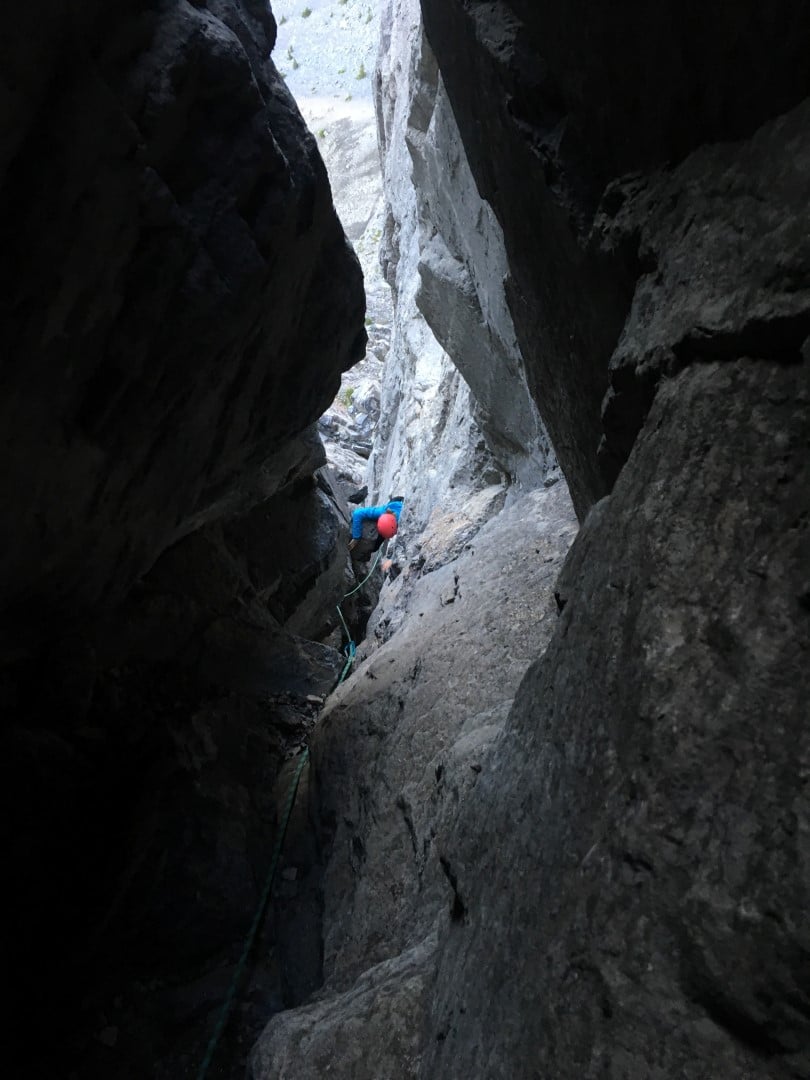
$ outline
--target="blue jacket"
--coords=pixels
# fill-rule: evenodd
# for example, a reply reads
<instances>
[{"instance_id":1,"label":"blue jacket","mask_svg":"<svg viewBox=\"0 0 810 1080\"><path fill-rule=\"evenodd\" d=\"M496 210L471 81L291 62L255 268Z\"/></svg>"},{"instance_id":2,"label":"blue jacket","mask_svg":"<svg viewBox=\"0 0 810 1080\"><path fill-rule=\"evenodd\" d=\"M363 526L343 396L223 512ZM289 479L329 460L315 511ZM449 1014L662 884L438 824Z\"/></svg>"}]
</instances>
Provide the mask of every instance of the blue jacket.
<instances>
[{"instance_id":1,"label":"blue jacket","mask_svg":"<svg viewBox=\"0 0 810 1080\"><path fill-rule=\"evenodd\" d=\"M362 535L363 522L367 520L376 522L383 513L389 512L394 514L398 523L403 506L402 501L391 501L384 505L369 507L360 507L353 511L351 535L353 539L360 539Z\"/></svg>"}]
</instances>

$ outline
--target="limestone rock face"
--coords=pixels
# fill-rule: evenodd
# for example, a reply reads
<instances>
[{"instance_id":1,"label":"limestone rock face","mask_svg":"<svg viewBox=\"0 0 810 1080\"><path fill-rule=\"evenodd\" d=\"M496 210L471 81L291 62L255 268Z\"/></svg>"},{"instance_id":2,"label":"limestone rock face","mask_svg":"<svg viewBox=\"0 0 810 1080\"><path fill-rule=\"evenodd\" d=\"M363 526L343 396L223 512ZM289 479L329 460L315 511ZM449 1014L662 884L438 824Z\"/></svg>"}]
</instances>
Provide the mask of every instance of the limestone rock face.
<instances>
[{"instance_id":1,"label":"limestone rock face","mask_svg":"<svg viewBox=\"0 0 810 1080\"><path fill-rule=\"evenodd\" d=\"M527 488L541 482L555 463L536 410L522 377L522 363L504 297L503 278L506 273L503 242L496 220L477 193L430 48L424 39L416 0L386 0L381 15L381 43L375 90L388 213L381 248L381 261L395 298L395 319L384 373L380 423L370 465L370 488L382 498L401 492L408 496L403 532L421 533L434 511L463 505L479 490L520 479Z\"/></svg>"},{"instance_id":2,"label":"limestone rock face","mask_svg":"<svg viewBox=\"0 0 810 1080\"><path fill-rule=\"evenodd\" d=\"M754 9L735 9L734 24L721 27L708 15L701 35L675 12L634 13L645 33L636 37L619 18L529 4L434 4L425 0L425 22L479 186L502 224L513 280L507 295L536 396L582 514L615 482L611 496L595 504L558 585L562 621L543 659L526 676L454 840L443 845L459 916L438 942L436 983L418 1076L689 1077L795 1077L808 1075L806 940L808 803L805 794L808 670L803 660L807 630L808 348L810 290L807 104L795 104L808 88L792 34L808 41L806 13L765 29ZM737 61L766 45L780 68L752 100ZM667 49L698 87L712 79L689 127L678 111L687 88ZM659 62L667 92L630 101L630 82ZM703 52L719 39L735 41L735 60ZM396 922L383 933L400 942Z\"/></svg>"},{"instance_id":3,"label":"limestone rock face","mask_svg":"<svg viewBox=\"0 0 810 1080\"><path fill-rule=\"evenodd\" d=\"M808 882L808 798L807 662L808 383L806 368L742 359L733 363L706 362L666 382L611 497L596 506L575 543L558 587L563 608L558 633L520 687L504 736L483 771L457 847L446 848L466 910L465 924L442 940L433 1018L436 1035L420 1075L444 1077L538 1075L574 1080L599 1077L790 1078L810 1075Z\"/></svg>"},{"instance_id":4,"label":"limestone rock face","mask_svg":"<svg viewBox=\"0 0 810 1080\"><path fill-rule=\"evenodd\" d=\"M556 461L536 405L527 387L522 357L507 302L505 288L509 275L502 231L489 205L480 197L435 59L419 25L421 46L415 41L411 50L419 62L417 87L411 90L413 102L405 138L413 163L413 177L422 232L416 305L473 392L481 428L494 455L513 480L530 489L555 472Z\"/></svg>"},{"instance_id":5,"label":"limestone rock face","mask_svg":"<svg viewBox=\"0 0 810 1080\"><path fill-rule=\"evenodd\" d=\"M364 341L361 274L332 208L324 165L268 55L275 38L275 22L264 4L222 0L193 4L178 0L145 5L119 1L111 4L58 5L9 24L3 40L3 102L14 121L4 130L0 167L3 282L0 313L4 344L2 425L6 441L0 494L14 514L0 585L15 646L39 633L32 620L60 618L121 597L167 545L222 510L219 504L319 415L334 395L341 371L361 355Z\"/></svg>"},{"instance_id":6,"label":"limestone rock face","mask_svg":"<svg viewBox=\"0 0 810 1080\"><path fill-rule=\"evenodd\" d=\"M410 155L405 140L414 93L419 89L419 55L412 55L414 40L408 24L394 23L395 7L389 4L382 13L379 70L375 75L375 92L387 211L380 252L384 275L394 294L394 313L390 346L383 373L379 423L368 471L371 498L386 499L397 493L406 495L406 511L401 523L402 536L412 537L421 533L434 508L455 491L462 500L475 488L481 465L489 465L489 483L502 483L506 477L487 451L476 417L476 408L468 387L417 308L418 269L422 237Z\"/></svg>"},{"instance_id":7,"label":"limestone rock face","mask_svg":"<svg viewBox=\"0 0 810 1080\"><path fill-rule=\"evenodd\" d=\"M553 585L577 526L564 484L526 495L484 525L460 558L420 577L409 596L409 618L389 641L380 647L330 699L313 741L314 779L312 812L325 858L323 877L323 985L314 1002L274 1018L258 1044L251 1064L256 1080L317 1076L326 1061L335 1077L393 1078L438 1075L423 1071L434 1039L430 1021L437 948L445 936L464 932L468 889L458 885L453 836L466 831L466 820L527 664L544 648L558 620Z\"/></svg>"},{"instance_id":8,"label":"limestone rock face","mask_svg":"<svg viewBox=\"0 0 810 1080\"><path fill-rule=\"evenodd\" d=\"M492 4L422 0L425 25L481 196L490 203L503 230L510 272L506 293L533 395L543 415L580 515L609 488L627 451L601 465L596 458L603 434L600 413L610 380L609 363L632 303L638 277L656 279L659 255L638 241L643 219L606 250L594 219L598 206L613 214L627 194L610 190L611 182L634 173L638 180L666 163L680 160L702 143L747 138L766 120L788 110L810 92L810 75L802 57L810 46L810 13L787 1L765 11L753 2L691 13L674 2L651 6L635 0L618 11L582 3L559 5L531 0L501 0ZM611 424L638 428L636 400L649 396L645 366L619 381L629 416L622 420L617 402ZM737 189L727 173L716 172L715 207L730 215L746 187L742 171ZM668 196L679 201L680 229L690 228L689 189L680 187ZM722 257L750 271L743 242L736 256L728 248ZM785 221L804 213L793 199Z\"/></svg>"},{"instance_id":9,"label":"limestone rock face","mask_svg":"<svg viewBox=\"0 0 810 1080\"><path fill-rule=\"evenodd\" d=\"M319 156L268 56L275 23L260 0L90 2L23 7L0 41L0 222L3 228L3 508L16 519L4 564L2 806L6 870L14 883L4 945L17 1011L10 1018L31 1076L171 1080L196 1073L264 881L292 757L308 737L313 755L270 919L216 1067L226 1080L242 1077L249 1044L273 1014L250 1057L252 1080L469 1080L805 1080L810 1074L808 537L810 517L810 116L810 8L792 3L566 5L537 0L421 0L387 3L377 93L389 206L382 262L398 306L369 472L372 499L405 492L404 530L421 534L373 618L366 656L315 719L344 662L336 649L309 639L329 632L346 574L346 513L311 427L364 342L359 272L332 211ZM572 491L556 482L541 415Z\"/></svg>"},{"instance_id":10,"label":"limestone rock face","mask_svg":"<svg viewBox=\"0 0 810 1080\"><path fill-rule=\"evenodd\" d=\"M343 375L340 393L321 422L320 429L331 468L344 484L347 494L363 486L378 416L382 365L388 351L393 298L380 268L378 249L384 221L384 201L372 83L379 31L379 0L311 0L305 6L297 0L274 0L273 9L278 23L277 64L311 131L317 134L318 146L328 172L335 207L362 267L366 304L367 351L364 359Z\"/></svg>"}]
</instances>

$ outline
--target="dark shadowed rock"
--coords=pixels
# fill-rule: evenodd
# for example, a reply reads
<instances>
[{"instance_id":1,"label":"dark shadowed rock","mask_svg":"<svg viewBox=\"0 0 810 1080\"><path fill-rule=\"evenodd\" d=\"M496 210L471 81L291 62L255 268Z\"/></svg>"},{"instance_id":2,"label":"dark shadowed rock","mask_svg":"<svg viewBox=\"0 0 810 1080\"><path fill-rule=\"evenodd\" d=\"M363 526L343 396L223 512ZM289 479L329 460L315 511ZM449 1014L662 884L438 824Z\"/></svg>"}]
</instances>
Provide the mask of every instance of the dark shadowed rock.
<instances>
[{"instance_id":1,"label":"dark shadowed rock","mask_svg":"<svg viewBox=\"0 0 810 1080\"><path fill-rule=\"evenodd\" d=\"M580 3L562 5L534 0L499 0L493 3L421 0L425 25L481 196L491 205L503 230L511 277L506 291L532 389L581 516L615 478L615 464L604 475L596 457L602 434L599 410L608 386L608 365L632 302L636 278L648 268L632 237L607 254L591 231L599 201L615 208L623 195L604 191L611 181L630 173L644 173L684 157L702 142L749 137L762 122L792 107L810 92L810 71L802 58L810 48L810 13L787 0L766 10L754 2L696 10L673 2L651 5L634 0L620 8Z\"/></svg>"},{"instance_id":2,"label":"dark shadowed rock","mask_svg":"<svg viewBox=\"0 0 810 1080\"><path fill-rule=\"evenodd\" d=\"M660 382L690 364L745 355L777 363L802 363L802 345L810 333L810 138L810 100L758 130L750 140L701 148L674 169L613 184L597 222L606 250L614 250L635 242L646 271L639 279L630 312L610 365L610 387L602 406L603 436L598 449L603 471L612 481L627 459Z\"/></svg>"},{"instance_id":3,"label":"dark shadowed rock","mask_svg":"<svg viewBox=\"0 0 810 1080\"><path fill-rule=\"evenodd\" d=\"M276 775L311 733L323 697L333 689L345 660L335 649L293 634L282 624L279 580L309 581L316 553L295 527L285 541L273 539L273 527L264 523L271 549L280 557L272 572L247 556L258 539L262 509L270 518L293 502L302 520L322 517L324 489L310 481L303 490L279 494L247 515L200 529L168 550L122 604L77 635L54 644L35 669L16 670L17 720L5 739L3 797L7 866L20 876L8 917L14 933L4 952L19 988L19 1032L24 1038L31 1020L47 1009L59 1015L49 1044L29 1053L31 1077L66 1064L83 1077L176 1077L199 1063L231 977L268 868L277 822ZM250 1008L222 1051L238 1076L239 1046L266 1023L267 1014L282 1006L282 975L272 952L254 966L244 992ZM323 570L304 601L314 607L318 598L323 622L336 621L335 604L344 591L343 575L328 571L347 562L345 529L338 543L333 522L320 539ZM114 1055L97 1037L99 1014L118 1030ZM50 978L38 976L46 954Z\"/></svg>"},{"instance_id":4,"label":"dark shadowed rock","mask_svg":"<svg viewBox=\"0 0 810 1080\"><path fill-rule=\"evenodd\" d=\"M261 598L275 618L289 631L317 641L326 637L338 621L334 606L347 589L349 516L348 509L329 470L324 468L303 478L240 517L229 519L225 526L226 538L240 557Z\"/></svg>"},{"instance_id":5,"label":"dark shadowed rock","mask_svg":"<svg viewBox=\"0 0 810 1080\"><path fill-rule=\"evenodd\" d=\"M333 623L348 560L339 500L318 473L324 453L312 426L364 345L362 275L338 222L317 148L271 61L276 22L261 0L113 0L81 4L47 3L8 19L0 44L0 326L3 342L0 415L5 441L0 480L5 517L0 603L4 852L15 888L4 932L4 958L16 992L11 1024L22 1076L175 1077L196 1070L241 946L275 837L275 779L287 756L298 749L344 662L338 652L305 636ZM270 960L258 966L250 987L252 1019L231 1033L228 1069L239 1072L239 1039L281 1001L280 971ZM51 1017L48 1039L41 1038L42 1017Z\"/></svg>"},{"instance_id":6,"label":"dark shadowed rock","mask_svg":"<svg viewBox=\"0 0 810 1080\"><path fill-rule=\"evenodd\" d=\"M42 622L120 598L166 546L220 510L219 501L244 484L324 409L336 391L340 373L363 353L362 277L332 208L327 178L314 143L268 56L276 26L265 5L225 0L196 5L176 0L144 5L120 2L69 8L8 24L3 44L5 98L14 117L0 152L0 226L4 235L0 316L4 343L2 424L6 443L0 487L4 504L15 509L0 584L8 613L4 626L14 645L42 636Z\"/></svg>"}]
</instances>

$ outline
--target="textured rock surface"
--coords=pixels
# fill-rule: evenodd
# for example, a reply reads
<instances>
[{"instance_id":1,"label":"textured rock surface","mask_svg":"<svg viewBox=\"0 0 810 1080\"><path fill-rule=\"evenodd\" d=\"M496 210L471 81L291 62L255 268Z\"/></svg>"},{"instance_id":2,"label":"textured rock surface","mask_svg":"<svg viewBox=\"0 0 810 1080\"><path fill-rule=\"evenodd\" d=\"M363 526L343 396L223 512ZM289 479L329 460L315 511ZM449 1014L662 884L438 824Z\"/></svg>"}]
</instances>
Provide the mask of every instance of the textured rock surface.
<instances>
[{"instance_id":1,"label":"textured rock surface","mask_svg":"<svg viewBox=\"0 0 810 1080\"><path fill-rule=\"evenodd\" d=\"M611 498L598 505L575 544L558 588L566 602L557 636L521 687L504 737L483 773L458 846L447 847L469 915L464 929L443 942L433 1020L447 1035L425 1063L423 1076L684 1077L781 1078L810 1076L810 939L805 915L810 902L808 768L810 762L807 568L809 395L806 366L777 367L746 359L727 364L706 363L666 383Z\"/></svg>"},{"instance_id":2,"label":"textured rock surface","mask_svg":"<svg viewBox=\"0 0 810 1080\"><path fill-rule=\"evenodd\" d=\"M422 35L421 46L414 42L410 49L418 63L418 82L411 90L413 101L405 138L413 161L413 177L422 229L417 307L473 391L482 430L499 463L524 487L532 487L555 471L556 462L536 406L527 389L523 361L506 301L505 286L509 276L502 231L489 205L479 196L450 105L429 45ZM418 17L418 3L412 0L408 8ZM402 13L393 17L402 24Z\"/></svg>"},{"instance_id":3,"label":"textured rock surface","mask_svg":"<svg viewBox=\"0 0 810 1080\"><path fill-rule=\"evenodd\" d=\"M808 10L800 6L629 4L620 9L511 0L422 0L439 77L412 4L394 3L379 92L393 206L383 254L401 312L380 413L387 445L372 457L374 497L402 487L421 543L384 592L367 658L332 700L314 739L314 772L296 813L271 920L216 1068L237 1080L251 1035L275 1011L251 1058L254 1078L549 1077L570 1080L805 1080L810 1074L808 636L810 201ZM324 633L346 566L328 476L314 484L310 424L361 336L359 302L340 291L357 270L346 260L334 293L348 321L332 323L325 288L343 245L309 141L264 55L274 28L259 4L163 2L21 11L3 93L2 220L11 255L1 303L11 349L3 374L11 448L5 506L21 515L7 565L28 619L8 614L15 649L47 626L59 632L35 657L20 647L0 673L1 701L13 721L3 743L4 851L15 892L7 958L17 1011L10 1018L31 1075L167 1079L195 1073L260 890L288 768L342 662L336 651L290 633ZM576 522L562 483L509 501L506 481L524 452L545 454L523 383L544 415L585 524L555 582ZM122 604L67 632L52 610L113 596L179 536ZM468 392L443 349L470 360ZM520 428L497 443L498 409ZM250 343L270 331L272 358Z\"/></svg>"},{"instance_id":4,"label":"textured rock surface","mask_svg":"<svg viewBox=\"0 0 810 1080\"><path fill-rule=\"evenodd\" d=\"M338 484L328 469L322 469L290 485L271 499L254 507L246 514L229 520L224 526L226 538L244 565L260 599L274 618L290 632L318 641L326 637L336 623L335 604L345 592L348 563L349 510L338 491Z\"/></svg>"},{"instance_id":5,"label":"textured rock surface","mask_svg":"<svg viewBox=\"0 0 810 1080\"><path fill-rule=\"evenodd\" d=\"M316 1046L315 1061L329 1060L334 1076L418 1076L426 1045L423 1026L435 971L435 937L458 932L466 897L455 892L456 869L447 848L456 829L461 829L523 673L548 640L556 621L553 585L577 525L563 484L548 491L531 493L484 526L461 558L419 578L410 594L409 619L331 698L313 742L316 779L314 815L327 858L323 881L323 957L325 984L315 1003L273 1019L254 1056L253 1075L258 1079L319 1075L307 1052ZM365 1047L368 1072L356 1072L355 1040ZM378 1053L387 1064L373 1072ZM400 1008L399 1022L384 1020Z\"/></svg>"},{"instance_id":6,"label":"textured rock surface","mask_svg":"<svg viewBox=\"0 0 810 1080\"><path fill-rule=\"evenodd\" d=\"M4 343L2 424L6 443L0 487L4 504L16 508L0 581L14 645L37 633L46 607L55 618L121 596L167 545L219 510L217 505L321 412L335 394L340 372L363 352L361 274L332 209L326 177L314 143L268 56L276 23L263 5L214 0L208 6L168 0L145 9L135 2L65 8L10 23L3 42L5 99L14 117L0 153L4 284L0 306Z\"/></svg>"},{"instance_id":7,"label":"textured rock surface","mask_svg":"<svg viewBox=\"0 0 810 1080\"><path fill-rule=\"evenodd\" d=\"M389 0L381 13L381 48L375 87L388 212L381 251L384 269L395 296L395 321L383 385L382 418L371 469L371 489L387 496L395 487L408 493L409 527L419 533L436 505L465 502L478 488L516 477L530 487L542 480L554 463L534 405L522 380L521 360L504 297L503 278L506 271L502 237L490 210L478 197L429 46L424 41L418 4L412 0Z\"/></svg>"},{"instance_id":8,"label":"textured rock surface","mask_svg":"<svg viewBox=\"0 0 810 1080\"><path fill-rule=\"evenodd\" d=\"M14 932L3 953L20 989L20 1029L47 1009L58 1016L42 1062L28 1049L31 1077L73 1067L81 1077L173 1078L197 1067L236 963L267 870L276 824L275 776L311 731L322 698L332 690L344 662L339 652L293 633L327 632L336 619L335 604L346 589L347 535L345 519L332 512L328 475L301 481L243 515L202 528L169 549L123 603L71 638L59 640L30 667L5 672L15 676L14 724L5 738L2 802L8 867L22 876L7 918ZM273 926L244 992L244 1005L217 1062L236 1078L250 1039L282 1003L283 981L273 950ZM107 1026L116 1030L115 1047L98 1040ZM39 977L45 953L50 979Z\"/></svg>"},{"instance_id":9,"label":"textured rock surface","mask_svg":"<svg viewBox=\"0 0 810 1080\"><path fill-rule=\"evenodd\" d=\"M15 884L3 933L3 956L15 990L9 1054L15 1076L171 1077L195 1073L252 915L275 835L275 776L306 735L343 662L336 651L307 638L330 629L348 570L345 506L333 490L312 424L335 394L341 372L364 351L361 271L338 222L318 149L270 60L276 25L266 5L252 0L160 0L147 4L118 1L21 10L0 40L0 172L2 384L4 555L0 586L3 836L7 875ZM244 1043L284 993L270 929L238 1020L223 1046L220 1075L239 1076Z\"/></svg>"},{"instance_id":10,"label":"textured rock surface","mask_svg":"<svg viewBox=\"0 0 810 1080\"><path fill-rule=\"evenodd\" d=\"M810 1075L810 875L808 593L810 546L810 309L808 81L808 11L784 4L767 13L749 3L699 13L670 3L599 10L579 4L422 0L426 26L477 184L503 229L509 269L506 296L530 383L584 520L556 588L560 616L547 649L530 636L548 591L502 571L519 537L488 547L515 508L508 507L469 541L472 551L420 578L415 565L399 576L376 623L378 646L330 707L316 737L316 814L328 840L324 870L324 985L310 1003L270 1023L252 1062L257 1080L306 1075L305 1050L313 1045L337 1077L353 1075L345 1033L387 1062L393 1045L376 1023L396 998L420 1040L397 1031L398 1059L381 1074L433 1078L553 1077L557 1080L803 1080ZM479 612L489 612L492 646L514 648L528 672L517 687L507 664L480 665ZM425 62L411 12L402 4L400 34L413 43L412 72ZM472 254L471 281L487 281L493 254L484 243ZM432 262L420 259L422 306L432 303ZM419 181L436 197L427 166ZM465 590L463 567L477 567ZM434 208L440 233L447 211Z\"/></svg>"},{"instance_id":11,"label":"textured rock surface","mask_svg":"<svg viewBox=\"0 0 810 1080\"><path fill-rule=\"evenodd\" d=\"M529 380L581 515L607 489L617 473L615 460L598 466L601 402L608 388L608 364L631 304L637 276L648 269L647 256L631 231L623 244L603 252L599 230L591 236L594 215L603 196L606 210L615 207L616 195L604 196L608 183L628 173L643 173L683 156L703 142L748 137L764 120L790 108L810 92L810 76L802 58L810 46L810 14L787 0L766 11L752 2L697 12L669 2L652 6L633 0L619 12L582 3L562 6L533 0L499 0L495 2L422 0L426 31L435 54L481 195L490 203L504 231L511 278L506 291ZM643 395L646 383L639 377L628 397ZM720 187L717 195L727 209L735 199Z\"/></svg>"},{"instance_id":12,"label":"textured rock surface","mask_svg":"<svg viewBox=\"0 0 810 1080\"><path fill-rule=\"evenodd\" d=\"M305 1008L280 1014L257 1045L251 1059L250 1075L254 1078L317 1080L330 1073L358 1080L413 1080L418 1076L424 1050L422 1027L434 963L435 941L434 937L393 958L381 962L362 975L351 989L339 997L326 997Z\"/></svg>"},{"instance_id":13,"label":"textured rock surface","mask_svg":"<svg viewBox=\"0 0 810 1080\"><path fill-rule=\"evenodd\" d=\"M625 461L662 377L673 375L690 363L747 355L779 363L802 363L802 345L810 333L810 194L810 138L810 101L759 129L748 142L703 147L670 172L614 183L610 192L611 214L606 211L596 219L605 250L614 250L634 239L647 272L639 279L628 318L610 364L610 388L603 404L600 456L607 473L614 477Z\"/></svg>"},{"instance_id":14,"label":"textured rock surface","mask_svg":"<svg viewBox=\"0 0 810 1080\"><path fill-rule=\"evenodd\" d=\"M319 431L323 439L330 465L338 479L343 482L347 496L356 493L365 483L368 460L372 451L380 414L380 389L384 363L368 353L363 361L343 377L340 394L319 420ZM387 355L387 347L383 354Z\"/></svg>"},{"instance_id":15,"label":"textured rock surface","mask_svg":"<svg viewBox=\"0 0 810 1080\"><path fill-rule=\"evenodd\" d=\"M419 90L421 57L411 52L419 22L412 8L386 4L381 16L381 43L375 93L386 200L386 220L380 252L384 275L394 295L394 320L382 383L381 416L367 474L371 497L385 499L398 492L406 495L406 514L402 523L402 536L414 537L421 532L434 508L451 496L463 501L481 484L505 483L506 476L487 450L477 419L477 411L471 392L420 313L416 301L420 252L423 239L406 135ZM397 14L410 17L403 25L392 21Z\"/></svg>"}]
</instances>

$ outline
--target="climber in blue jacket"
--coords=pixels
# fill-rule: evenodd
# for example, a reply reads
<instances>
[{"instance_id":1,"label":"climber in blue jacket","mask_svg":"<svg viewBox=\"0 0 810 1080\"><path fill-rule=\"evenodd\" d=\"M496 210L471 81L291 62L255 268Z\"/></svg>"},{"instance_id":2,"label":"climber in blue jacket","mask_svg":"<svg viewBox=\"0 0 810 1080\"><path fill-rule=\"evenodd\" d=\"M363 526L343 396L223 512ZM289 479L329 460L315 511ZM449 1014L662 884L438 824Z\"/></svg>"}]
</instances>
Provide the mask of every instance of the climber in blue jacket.
<instances>
[{"instance_id":1,"label":"climber in blue jacket","mask_svg":"<svg viewBox=\"0 0 810 1080\"><path fill-rule=\"evenodd\" d=\"M380 519L384 515L393 515L396 525L398 525L404 502L404 496L395 495L386 504L369 507L359 507L353 511L352 516L351 540L349 546L350 551L354 550L363 538L363 526L365 522L373 523L378 525L378 532L368 552L376 550L397 531L395 526L391 532L389 522L384 521L380 527Z\"/></svg>"}]
</instances>

